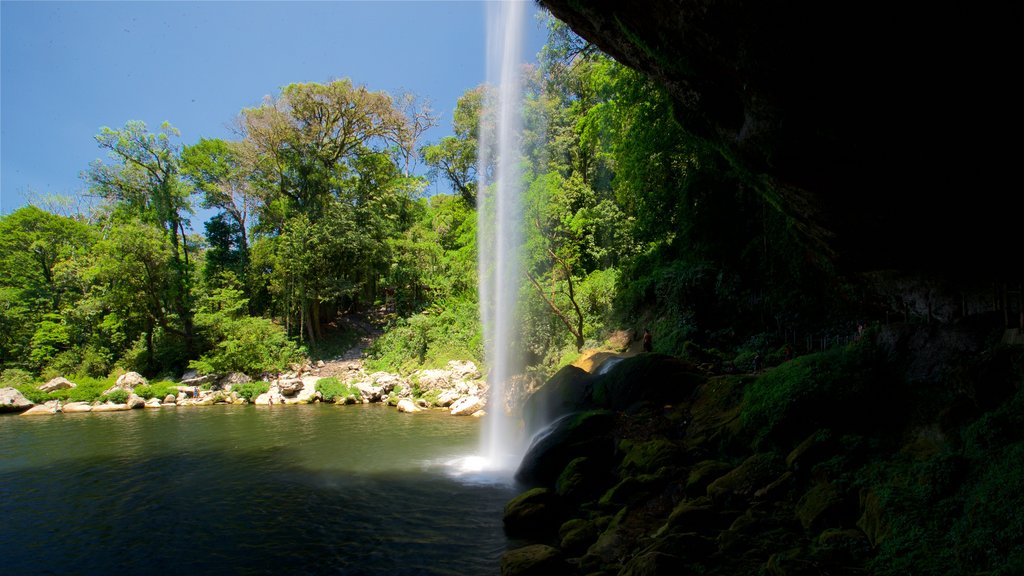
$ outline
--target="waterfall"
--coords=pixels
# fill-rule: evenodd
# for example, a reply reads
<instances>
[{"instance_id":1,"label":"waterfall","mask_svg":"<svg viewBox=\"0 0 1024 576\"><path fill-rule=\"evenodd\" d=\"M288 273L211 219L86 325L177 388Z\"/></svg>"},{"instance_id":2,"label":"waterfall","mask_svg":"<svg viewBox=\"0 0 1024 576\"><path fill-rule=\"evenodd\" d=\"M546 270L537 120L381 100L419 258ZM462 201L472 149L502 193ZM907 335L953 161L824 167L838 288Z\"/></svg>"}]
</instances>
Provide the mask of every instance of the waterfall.
<instances>
[{"instance_id":1,"label":"waterfall","mask_svg":"<svg viewBox=\"0 0 1024 576\"><path fill-rule=\"evenodd\" d=\"M489 393L486 419L482 437L483 456L491 468L511 470L517 465L523 452L521 434L508 410L507 401L512 377L522 371L517 365L515 351L516 310L521 273L519 257L522 242L520 193L522 187L520 169L520 139L523 92L520 77L521 42L527 1L487 2L487 92L481 117L478 144L478 264L480 315L483 324Z\"/></svg>"}]
</instances>

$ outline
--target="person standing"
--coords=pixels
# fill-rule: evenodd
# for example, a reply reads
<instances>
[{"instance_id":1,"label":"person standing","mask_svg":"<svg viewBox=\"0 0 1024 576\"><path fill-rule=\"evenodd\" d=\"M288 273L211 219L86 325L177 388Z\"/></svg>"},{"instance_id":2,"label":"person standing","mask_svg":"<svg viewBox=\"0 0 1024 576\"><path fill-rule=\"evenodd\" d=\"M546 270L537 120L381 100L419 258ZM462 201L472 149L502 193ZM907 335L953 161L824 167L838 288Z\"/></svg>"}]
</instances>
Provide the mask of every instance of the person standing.
<instances>
[{"instance_id":1,"label":"person standing","mask_svg":"<svg viewBox=\"0 0 1024 576\"><path fill-rule=\"evenodd\" d=\"M645 327L642 341L643 351L646 352L651 352L653 348L652 345L652 335L648 328Z\"/></svg>"}]
</instances>

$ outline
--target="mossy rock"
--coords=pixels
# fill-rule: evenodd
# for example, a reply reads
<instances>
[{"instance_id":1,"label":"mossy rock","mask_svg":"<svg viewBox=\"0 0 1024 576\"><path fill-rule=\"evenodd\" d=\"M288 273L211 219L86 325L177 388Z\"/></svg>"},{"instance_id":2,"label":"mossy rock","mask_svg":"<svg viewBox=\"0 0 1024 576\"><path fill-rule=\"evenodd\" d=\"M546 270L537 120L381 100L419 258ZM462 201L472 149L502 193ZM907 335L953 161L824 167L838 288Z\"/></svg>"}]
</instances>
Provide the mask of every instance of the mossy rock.
<instances>
[{"instance_id":1,"label":"mossy rock","mask_svg":"<svg viewBox=\"0 0 1024 576\"><path fill-rule=\"evenodd\" d=\"M623 440L619 445L620 451L625 453L620 466L624 473L631 474L649 474L654 473L663 468L677 466L682 454L681 449L674 443L664 438L655 438L650 440L638 442Z\"/></svg>"},{"instance_id":2,"label":"mossy rock","mask_svg":"<svg viewBox=\"0 0 1024 576\"><path fill-rule=\"evenodd\" d=\"M585 456L576 458L569 462L556 481L555 488L557 494L568 503L575 505L579 505L587 501L594 500L604 492L614 480L607 462L594 458Z\"/></svg>"},{"instance_id":3,"label":"mossy rock","mask_svg":"<svg viewBox=\"0 0 1024 576\"><path fill-rule=\"evenodd\" d=\"M850 528L830 528L823 531L817 538L817 545L813 551L813 555L819 563L840 566L848 566L863 563L871 554L871 546L865 534L861 530Z\"/></svg>"},{"instance_id":4,"label":"mossy rock","mask_svg":"<svg viewBox=\"0 0 1024 576\"><path fill-rule=\"evenodd\" d=\"M717 503L730 504L750 501L757 490L774 482L784 472L784 463L782 458L774 453L758 453L751 456L733 470L722 476L710 484L707 489L707 494Z\"/></svg>"},{"instance_id":5,"label":"mossy rock","mask_svg":"<svg viewBox=\"0 0 1024 576\"><path fill-rule=\"evenodd\" d=\"M736 514L724 511L711 505L707 501L683 501L677 504L665 522L656 533L657 536L666 536L672 534L696 533L701 534L713 534L729 527L736 518Z\"/></svg>"},{"instance_id":6,"label":"mossy rock","mask_svg":"<svg viewBox=\"0 0 1024 576\"><path fill-rule=\"evenodd\" d=\"M600 533L597 524L593 521L576 518L565 522L559 529L560 548L566 554L570 556L579 556L585 553L588 548L596 541Z\"/></svg>"},{"instance_id":7,"label":"mossy rock","mask_svg":"<svg viewBox=\"0 0 1024 576\"><path fill-rule=\"evenodd\" d=\"M802 526L807 530L814 532L827 528L835 528L852 524L856 508L852 506L846 490L843 486L832 483L821 483L811 487L798 501L795 508L796 515Z\"/></svg>"},{"instance_id":8,"label":"mossy rock","mask_svg":"<svg viewBox=\"0 0 1024 576\"><path fill-rule=\"evenodd\" d=\"M506 552L501 559L501 576L547 576L566 573L570 568L565 561L562 554L558 549L551 546L540 544L534 544Z\"/></svg>"},{"instance_id":9,"label":"mossy rock","mask_svg":"<svg viewBox=\"0 0 1024 576\"><path fill-rule=\"evenodd\" d=\"M875 491L868 489L862 489L859 494L859 502L861 513L856 525L866 536L871 546L876 547L881 544L889 533L889 525L884 519L884 515L881 504L881 500Z\"/></svg>"},{"instance_id":10,"label":"mossy rock","mask_svg":"<svg viewBox=\"0 0 1024 576\"><path fill-rule=\"evenodd\" d=\"M516 496L505 505L503 519L504 528L507 535L514 538L519 537L543 540L552 537L560 524L559 520L561 513L559 502L556 494L548 488L534 488Z\"/></svg>"},{"instance_id":11,"label":"mossy rock","mask_svg":"<svg viewBox=\"0 0 1024 576\"><path fill-rule=\"evenodd\" d=\"M600 497L598 504L604 509L633 505L637 504L649 498L663 486L665 477L656 475L627 476Z\"/></svg>"},{"instance_id":12,"label":"mossy rock","mask_svg":"<svg viewBox=\"0 0 1024 576\"><path fill-rule=\"evenodd\" d=\"M732 470L734 466L726 462L715 460L706 460L696 464L691 468L686 481L685 489L688 494L705 494L707 488L711 483Z\"/></svg>"},{"instance_id":13,"label":"mossy rock","mask_svg":"<svg viewBox=\"0 0 1024 576\"><path fill-rule=\"evenodd\" d=\"M622 576L688 576L698 574L683 556L659 551L644 551L629 560L618 574Z\"/></svg>"}]
</instances>

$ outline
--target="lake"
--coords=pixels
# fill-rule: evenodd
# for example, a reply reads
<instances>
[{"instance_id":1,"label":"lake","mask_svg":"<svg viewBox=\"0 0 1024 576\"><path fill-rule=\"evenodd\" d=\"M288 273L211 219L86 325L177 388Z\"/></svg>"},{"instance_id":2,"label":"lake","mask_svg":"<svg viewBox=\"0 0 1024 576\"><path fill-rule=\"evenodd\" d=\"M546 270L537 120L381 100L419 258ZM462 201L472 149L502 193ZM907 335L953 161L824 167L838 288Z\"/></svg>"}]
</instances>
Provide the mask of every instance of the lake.
<instances>
[{"instance_id":1,"label":"lake","mask_svg":"<svg viewBox=\"0 0 1024 576\"><path fill-rule=\"evenodd\" d=\"M0 416L0 542L6 574L422 574L453 575L498 574L500 555L513 544L502 531L502 508L519 490L505 475L475 470L470 465L480 446L481 420L437 411L407 414L380 405L346 406L317 404L269 407L219 405L30 417Z\"/></svg>"}]
</instances>

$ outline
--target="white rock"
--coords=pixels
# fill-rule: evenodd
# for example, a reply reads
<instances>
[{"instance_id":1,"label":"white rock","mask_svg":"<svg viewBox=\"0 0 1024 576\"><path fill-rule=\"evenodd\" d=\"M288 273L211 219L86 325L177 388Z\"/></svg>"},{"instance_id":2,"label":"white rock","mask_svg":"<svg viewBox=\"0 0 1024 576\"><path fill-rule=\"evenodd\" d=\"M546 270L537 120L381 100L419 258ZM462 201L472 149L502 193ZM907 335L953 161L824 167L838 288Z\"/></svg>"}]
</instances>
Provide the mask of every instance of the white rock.
<instances>
[{"instance_id":1,"label":"white rock","mask_svg":"<svg viewBox=\"0 0 1024 576\"><path fill-rule=\"evenodd\" d=\"M421 411L422 409L415 405L411 400L407 399L402 399L397 403L397 408L399 412L409 413L413 413Z\"/></svg>"},{"instance_id":2,"label":"white rock","mask_svg":"<svg viewBox=\"0 0 1024 576\"><path fill-rule=\"evenodd\" d=\"M482 409L485 403L481 398L474 396L468 396L459 399L450 406L450 413L455 416L470 415Z\"/></svg>"},{"instance_id":3,"label":"white rock","mask_svg":"<svg viewBox=\"0 0 1024 576\"><path fill-rule=\"evenodd\" d=\"M56 377L39 386L38 389L43 392L49 393L57 390L75 388L76 384L63 377Z\"/></svg>"}]
</instances>

